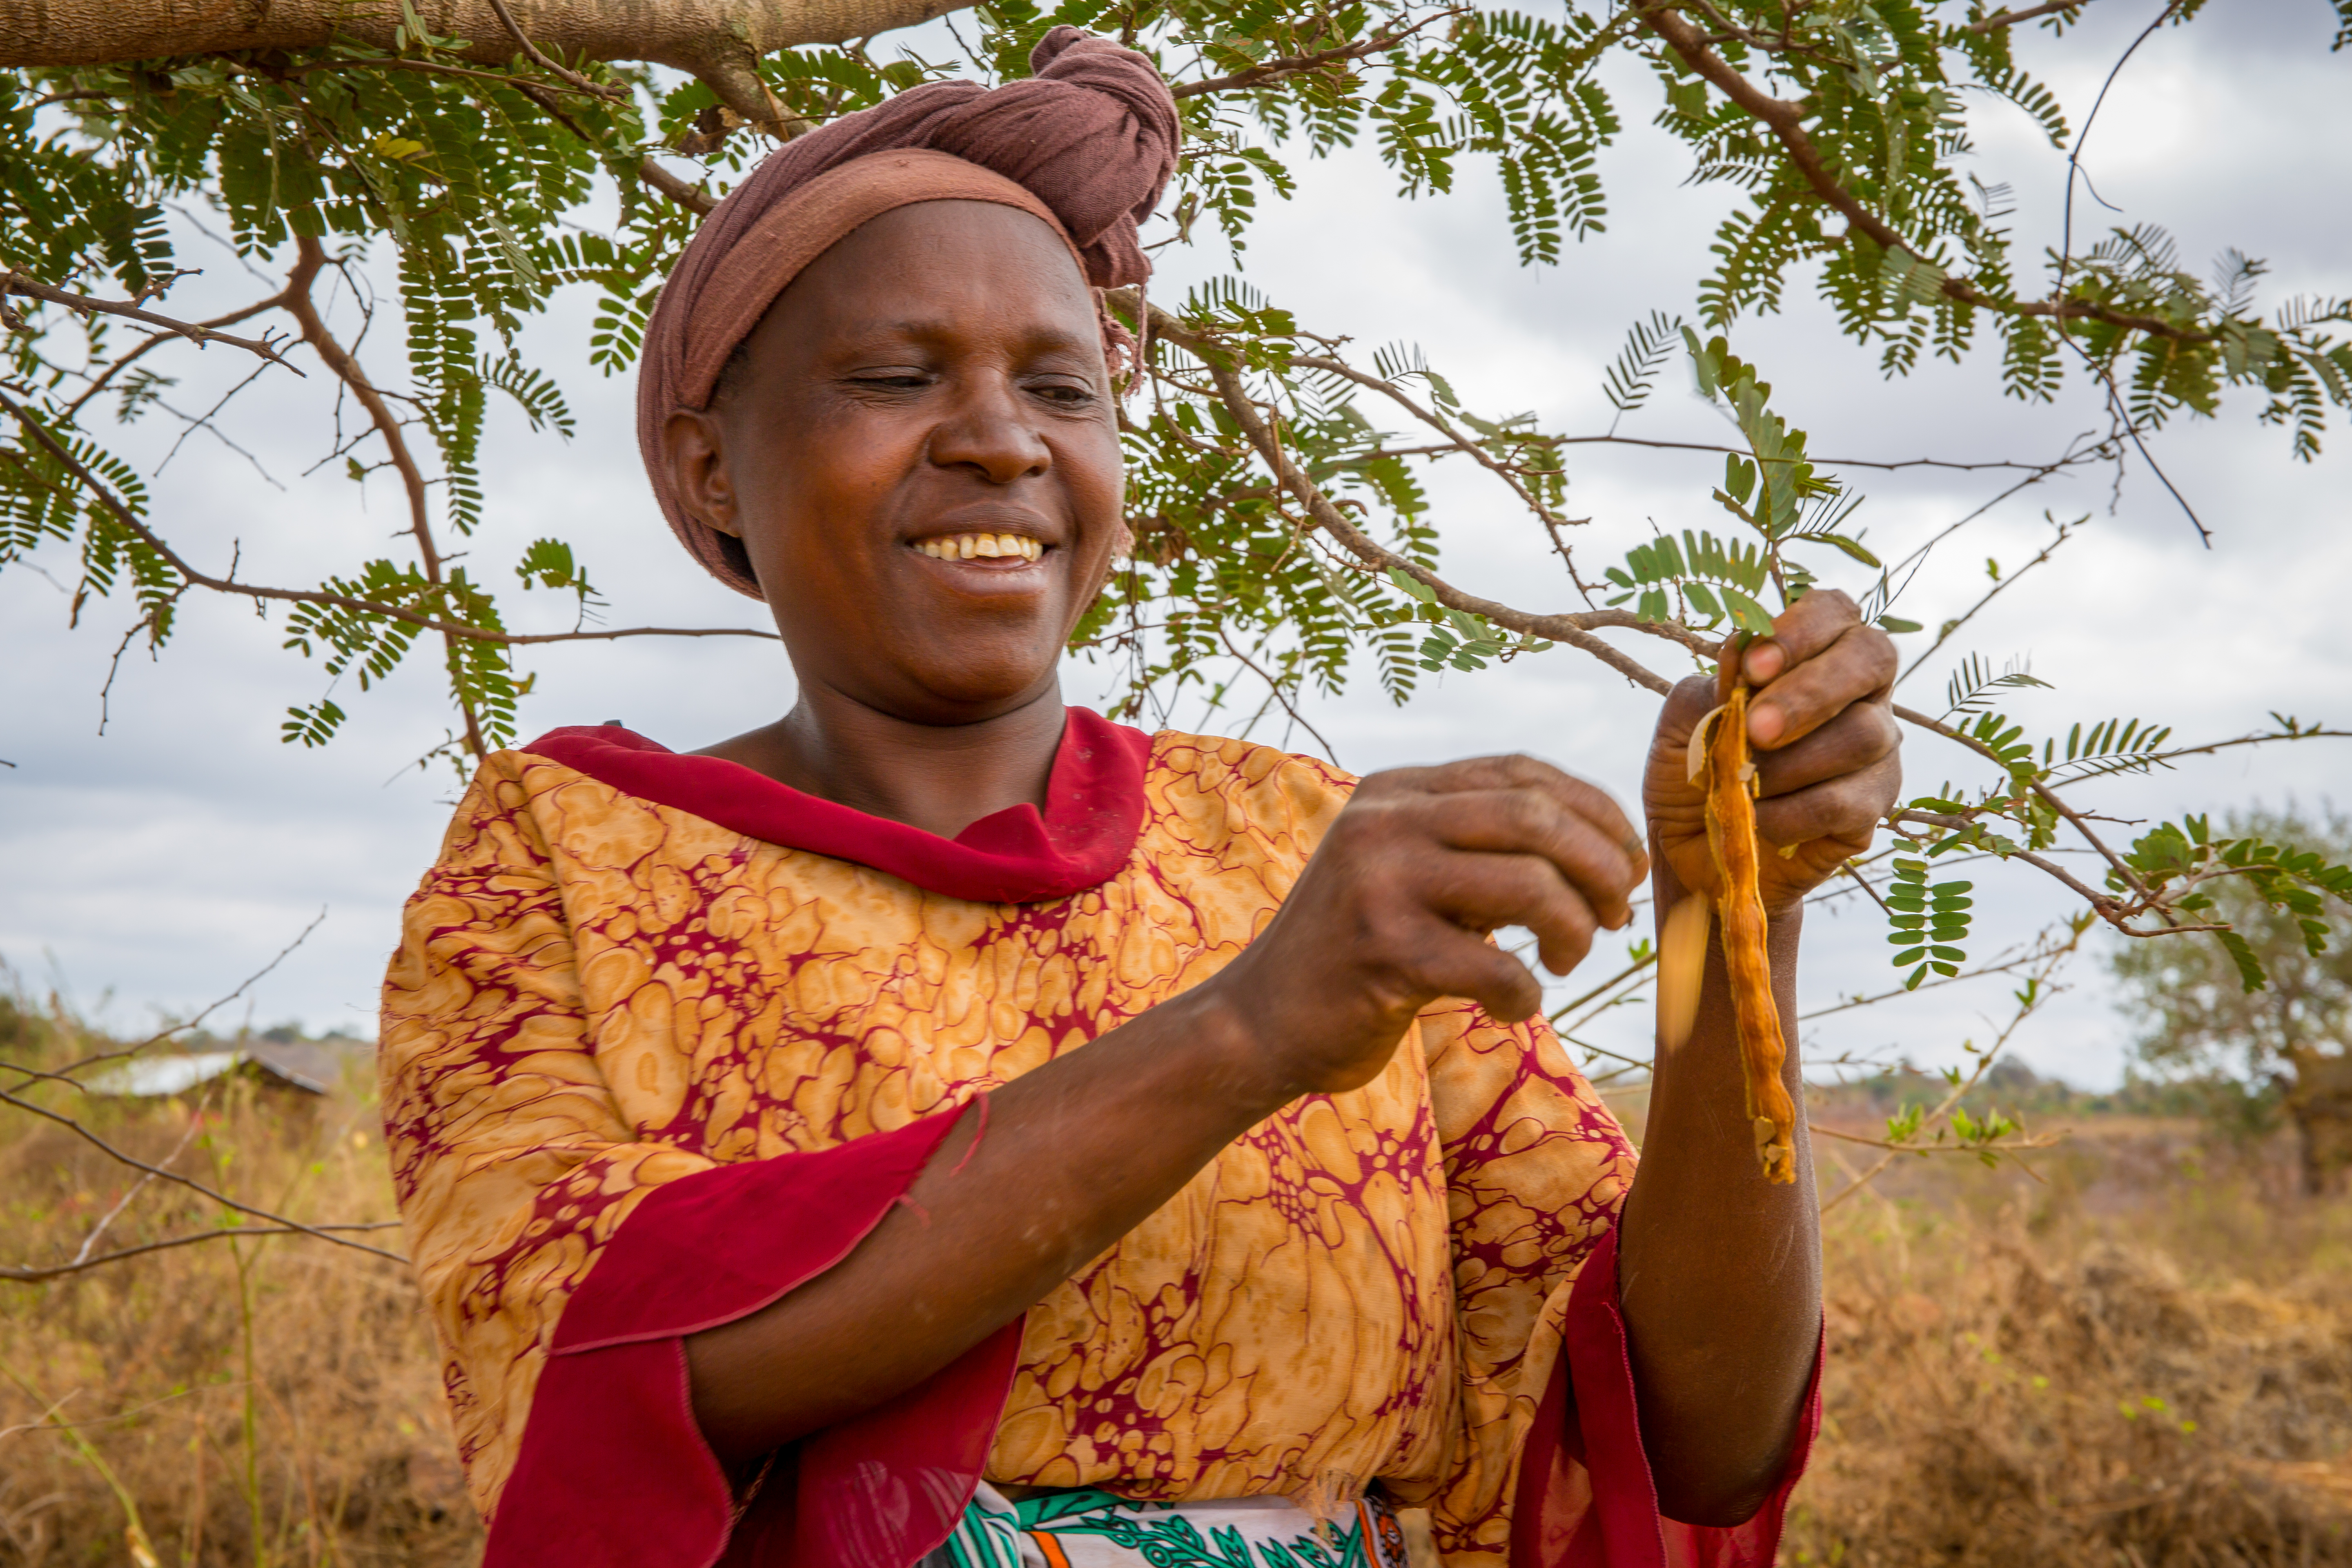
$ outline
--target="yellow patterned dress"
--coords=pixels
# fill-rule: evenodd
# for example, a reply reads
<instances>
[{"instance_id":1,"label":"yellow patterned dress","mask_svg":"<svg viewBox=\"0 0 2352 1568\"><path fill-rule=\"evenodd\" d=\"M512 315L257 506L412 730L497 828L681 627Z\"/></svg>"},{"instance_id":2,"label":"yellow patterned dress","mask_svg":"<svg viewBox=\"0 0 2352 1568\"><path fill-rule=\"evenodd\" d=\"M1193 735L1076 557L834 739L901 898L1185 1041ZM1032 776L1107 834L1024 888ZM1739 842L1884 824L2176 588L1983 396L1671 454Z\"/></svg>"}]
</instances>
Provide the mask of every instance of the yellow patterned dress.
<instances>
[{"instance_id":1,"label":"yellow patterned dress","mask_svg":"<svg viewBox=\"0 0 2352 1568\"><path fill-rule=\"evenodd\" d=\"M1132 731L1074 709L1044 812L1022 805L947 841L801 795L730 763L673 755L620 728L567 730L486 760L407 911L384 991L381 1048L386 1123L409 1243L436 1331L458 1446L499 1564L772 1563L806 1568L905 1568L943 1539L977 1483L1093 1488L1163 1501L1305 1493L1339 1477L1431 1512L1447 1568L1527 1563L1769 1563L1780 1503L1741 1531L1687 1531L1658 1521L1639 1445L1614 1300L1614 1223L1634 1162L1622 1131L1542 1024L1502 1027L1464 1002L1430 1008L1381 1076L1355 1092L1303 1097L1238 1140L1125 1240L928 1385L785 1453L747 1508L700 1442L685 1403L682 1337L759 1308L841 1258L887 1211L968 1103L1218 972L1264 928L1349 795L1351 780L1313 762L1240 742Z\"/></svg>"}]
</instances>

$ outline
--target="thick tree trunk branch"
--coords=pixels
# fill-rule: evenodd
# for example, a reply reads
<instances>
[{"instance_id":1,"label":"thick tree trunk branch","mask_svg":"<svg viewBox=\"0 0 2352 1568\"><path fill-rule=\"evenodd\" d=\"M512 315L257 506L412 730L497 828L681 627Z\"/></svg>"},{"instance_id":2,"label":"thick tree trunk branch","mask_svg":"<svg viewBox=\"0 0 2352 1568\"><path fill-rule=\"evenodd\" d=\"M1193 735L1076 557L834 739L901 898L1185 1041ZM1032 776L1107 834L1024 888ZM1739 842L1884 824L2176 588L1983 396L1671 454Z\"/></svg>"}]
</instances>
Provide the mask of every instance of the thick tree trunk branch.
<instances>
[{"instance_id":1,"label":"thick tree trunk branch","mask_svg":"<svg viewBox=\"0 0 2352 1568\"><path fill-rule=\"evenodd\" d=\"M1766 126L1815 195L1847 219L1850 226L1881 247L1936 265L1843 185L1802 127L1803 106L1772 96L1734 68L1710 47L1706 36L1675 9L1679 0L1658 0L1641 13L1641 23L1668 45L1688 68ZM2005 314L2091 321L2188 343L2210 343L2211 335L2187 329L2158 318L2119 310L2096 301L2071 299L2023 302L1990 296L1964 279L1945 277L1940 290L1947 299Z\"/></svg>"},{"instance_id":2,"label":"thick tree trunk branch","mask_svg":"<svg viewBox=\"0 0 2352 1568\"><path fill-rule=\"evenodd\" d=\"M507 0L504 8L537 49L566 60L647 60L705 75L743 59L794 45L842 42L920 23L961 7L951 0ZM340 37L388 47L403 18L400 0L277 0L258 5L238 0L10 0L0 7L0 66L83 66L226 51L312 47ZM489 0L413 0L415 10L434 35L466 40L462 55L478 62L505 64L521 52L513 33Z\"/></svg>"}]
</instances>

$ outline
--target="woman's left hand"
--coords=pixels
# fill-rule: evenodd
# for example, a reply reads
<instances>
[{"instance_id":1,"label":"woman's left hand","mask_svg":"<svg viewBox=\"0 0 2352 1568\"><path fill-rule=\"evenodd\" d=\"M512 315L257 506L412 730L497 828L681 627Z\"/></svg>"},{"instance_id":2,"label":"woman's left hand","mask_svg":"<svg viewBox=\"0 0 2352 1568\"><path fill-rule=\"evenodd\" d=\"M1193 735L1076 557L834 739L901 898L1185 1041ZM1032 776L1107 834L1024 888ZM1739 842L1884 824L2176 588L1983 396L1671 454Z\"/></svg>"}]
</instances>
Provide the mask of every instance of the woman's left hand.
<instances>
[{"instance_id":1,"label":"woman's left hand","mask_svg":"<svg viewBox=\"0 0 2352 1568\"><path fill-rule=\"evenodd\" d=\"M1900 790L1899 730L1892 712L1892 686L1899 663L1886 633L1863 621L1854 601L1842 591L1815 589L1775 619L1773 637L1750 643L1742 656L1742 672L1752 688L1748 727L1761 785L1757 815L1759 834L1771 852L1762 855L1759 889L1768 914L1784 912L1849 858L1864 851ZM1687 746L1693 728L1717 703L1714 678L1692 676L1669 693L1644 769L1644 805L1655 850L1685 889L1712 893L1717 880L1706 840L1703 789L1687 777Z\"/></svg>"}]
</instances>

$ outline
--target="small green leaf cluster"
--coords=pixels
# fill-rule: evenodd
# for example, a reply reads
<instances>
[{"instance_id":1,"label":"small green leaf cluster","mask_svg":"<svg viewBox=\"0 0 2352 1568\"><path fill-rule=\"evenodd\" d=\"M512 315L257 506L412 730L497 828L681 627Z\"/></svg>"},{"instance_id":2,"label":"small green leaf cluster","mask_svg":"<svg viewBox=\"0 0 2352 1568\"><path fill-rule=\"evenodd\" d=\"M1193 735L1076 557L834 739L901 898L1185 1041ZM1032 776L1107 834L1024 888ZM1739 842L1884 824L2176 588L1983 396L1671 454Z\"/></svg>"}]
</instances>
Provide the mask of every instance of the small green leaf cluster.
<instances>
[{"instance_id":1,"label":"small green leaf cluster","mask_svg":"<svg viewBox=\"0 0 2352 1568\"><path fill-rule=\"evenodd\" d=\"M1947 977L1955 976L1967 957L1964 947L1971 921L1971 881L1957 880L1928 884L1927 860L1899 856L1892 861L1892 877L1884 899L1889 913L1889 942L1899 948L1891 960L1895 967L1916 966L1905 980L1906 989L1916 989L1929 971Z\"/></svg>"},{"instance_id":2,"label":"small green leaf cluster","mask_svg":"<svg viewBox=\"0 0 2352 1568\"><path fill-rule=\"evenodd\" d=\"M1426 671L1437 671L1448 667L1466 672L1479 670L1490 658L1507 660L1517 653L1546 651L1553 645L1529 636L1514 636L1496 628L1484 617L1438 605L1433 590L1415 577L1392 566L1388 574L1396 586L1422 606L1421 616L1431 623L1432 629L1420 645L1420 667Z\"/></svg>"},{"instance_id":3,"label":"small green leaf cluster","mask_svg":"<svg viewBox=\"0 0 2352 1568\"><path fill-rule=\"evenodd\" d=\"M2171 907L2193 918L2214 910L2217 900L2200 886L2226 879L2235 881L2263 905L2294 921L2306 953L2315 958L2328 949L2329 928L2326 917L2328 898L2352 903L2352 866L2331 862L2318 851L2296 849L2258 836L2232 837L2213 835L2206 816L2200 815L2160 824L2137 839L2125 858L2130 877L2121 868L2109 872L2109 887L2119 893L2129 891L2132 878L2154 893L2176 887L2189 889L2171 899ZM2253 947L2240 931L2223 926L2214 933L2234 963L2245 992L2254 992L2269 984L2266 969Z\"/></svg>"}]
</instances>

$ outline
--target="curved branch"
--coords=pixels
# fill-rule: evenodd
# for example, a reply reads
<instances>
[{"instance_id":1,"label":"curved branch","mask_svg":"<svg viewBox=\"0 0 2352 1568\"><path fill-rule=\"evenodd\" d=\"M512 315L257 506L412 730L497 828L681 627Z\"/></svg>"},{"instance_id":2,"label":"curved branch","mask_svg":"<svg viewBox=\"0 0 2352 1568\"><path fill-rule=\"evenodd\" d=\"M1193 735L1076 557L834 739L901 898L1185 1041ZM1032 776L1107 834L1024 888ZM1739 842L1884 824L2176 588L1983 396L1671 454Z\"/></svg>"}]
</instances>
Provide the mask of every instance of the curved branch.
<instances>
[{"instance_id":1,"label":"curved branch","mask_svg":"<svg viewBox=\"0 0 2352 1568\"><path fill-rule=\"evenodd\" d=\"M1430 588L1441 604L1517 633L1577 647L1639 685L1664 696L1673 683L1592 634L1597 627L1638 629L1674 640L1695 650L1712 650L1716 643L1669 623L1646 622L1630 613L1612 610L1538 616L1463 592L1425 568L1378 543L1360 530L1292 462L1242 384L1229 354L1210 339L1154 305L1149 308L1150 331L1192 352L1209 369L1220 399L1282 487L1306 510L1313 523L1366 568L1404 573ZM1112 290L1114 300L1131 314L1139 306L1134 289Z\"/></svg>"},{"instance_id":2,"label":"curved branch","mask_svg":"<svg viewBox=\"0 0 2352 1568\"><path fill-rule=\"evenodd\" d=\"M1969 33L1984 35L2042 16L2060 14L2071 14L2082 8L2090 0L2045 0L2045 3L2031 5L2020 10L2002 10L1967 26L1962 30Z\"/></svg>"},{"instance_id":3,"label":"curved branch","mask_svg":"<svg viewBox=\"0 0 2352 1568\"><path fill-rule=\"evenodd\" d=\"M403 606L325 591L276 588L213 576L193 566L152 530L141 521L94 474L79 463L14 400L0 392L0 412L7 412L42 449L73 474L117 523L140 539L187 582L206 589L265 601L320 605L394 620L448 637L510 647L568 642L607 641L637 637L743 637L777 641L775 632L736 627L681 628L652 626L550 633L515 633L444 619Z\"/></svg>"},{"instance_id":4,"label":"curved branch","mask_svg":"<svg viewBox=\"0 0 2352 1568\"><path fill-rule=\"evenodd\" d=\"M1706 37L1677 13L1678 0L1653 0L1641 11L1640 23L1663 39L1689 68L1768 128L1813 194L1846 218L1851 226L1885 248L1898 250L1931 266L1937 265L1842 185L1802 126L1803 105L1773 96L1740 74L1710 47ZM1944 277L1940 291L1948 300L2007 314L2093 321L2189 344L2210 343L2213 335L2182 328L2159 318L2122 311L2095 301L2067 299L2028 302L1992 297L1963 279Z\"/></svg>"},{"instance_id":5,"label":"curved branch","mask_svg":"<svg viewBox=\"0 0 2352 1568\"><path fill-rule=\"evenodd\" d=\"M282 345L265 337L257 341L220 331L206 324L182 321L149 311L131 302L107 300L52 287L18 271L9 270L0 275L0 296L16 295L54 302L83 314L94 312L123 317L162 329L163 334L176 335L200 345L217 341L247 351L302 376L303 373L285 360L278 350ZM223 321L240 319L235 315ZM251 310L238 315L256 313Z\"/></svg>"},{"instance_id":6,"label":"curved branch","mask_svg":"<svg viewBox=\"0 0 2352 1568\"><path fill-rule=\"evenodd\" d=\"M97 1268L136 1256L208 1241L263 1236L306 1234L316 1236L336 1232L365 1232L399 1227L401 1221L387 1221L328 1225L313 1227L275 1225L222 1228L176 1237L122 1248L90 1258L51 1267L0 1266L0 1279L35 1283Z\"/></svg>"},{"instance_id":7,"label":"curved branch","mask_svg":"<svg viewBox=\"0 0 2352 1568\"><path fill-rule=\"evenodd\" d=\"M540 47L571 59L651 61L702 75L718 57L742 48L756 56L799 44L836 44L919 24L961 7L950 0L413 0L410 5L337 0L273 0L268 5L128 4L123 0L47 0L0 6L0 66L93 66L211 53L310 48L350 39L389 49L408 10L437 38L462 40L446 54L484 65L506 65L518 53L509 24L526 29Z\"/></svg>"},{"instance_id":8,"label":"curved branch","mask_svg":"<svg viewBox=\"0 0 2352 1568\"><path fill-rule=\"evenodd\" d=\"M654 189L678 205L698 216L707 216L718 205L717 201L697 186L690 184L658 163L650 154L641 159L636 172L641 182Z\"/></svg>"},{"instance_id":9,"label":"curved branch","mask_svg":"<svg viewBox=\"0 0 2352 1568\"><path fill-rule=\"evenodd\" d=\"M331 1234L330 1228L306 1225L289 1217L241 1203L194 1179L141 1160L119 1148L75 1119L0 1089L0 1101L62 1126L119 1163L160 1179L174 1183L226 1207L288 1229L404 1264L408 1260L402 1256Z\"/></svg>"},{"instance_id":10,"label":"curved branch","mask_svg":"<svg viewBox=\"0 0 2352 1568\"><path fill-rule=\"evenodd\" d=\"M1297 75L1333 67L1389 49L1434 23L1472 13L1474 6L1456 5L1433 14L1403 28L1350 44L1300 56L1278 58L1240 72L1216 79L1171 84L1171 92L1177 100L1217 92L1247 90Z\"/></svg>"}]
</instances>

